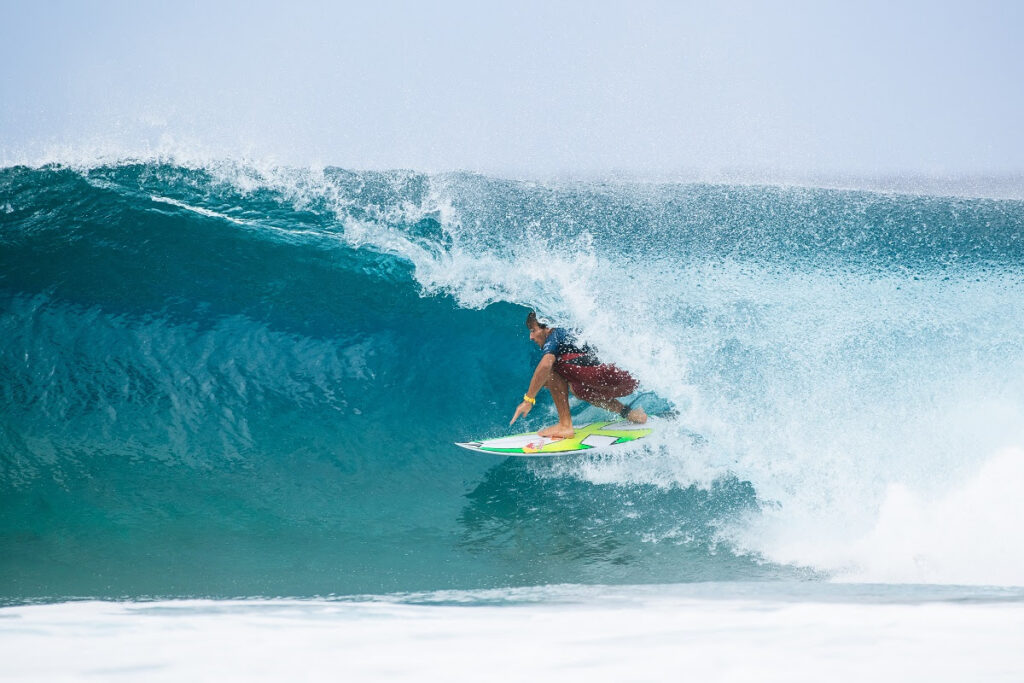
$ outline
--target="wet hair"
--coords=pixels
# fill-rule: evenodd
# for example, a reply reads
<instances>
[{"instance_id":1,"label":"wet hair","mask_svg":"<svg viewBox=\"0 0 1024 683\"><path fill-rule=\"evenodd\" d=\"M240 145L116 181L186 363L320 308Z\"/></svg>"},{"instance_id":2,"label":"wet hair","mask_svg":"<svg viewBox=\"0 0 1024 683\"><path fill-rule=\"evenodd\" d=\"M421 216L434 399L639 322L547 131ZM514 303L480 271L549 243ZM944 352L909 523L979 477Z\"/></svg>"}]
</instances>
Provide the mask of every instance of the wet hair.
<instances>
[{"instance_id":1,"label":"wet hair","mask_svg":"<svg viewBox=\"0 0 1024 683\"><path fill-rule=\"evenodd\" d=\"M535 312L536 311L530 311L526 319L526 324L528 327L532 327L536 326L542 329L546 329L548 326L545 322L541 322Z\"/></svg>"}]
</instances>

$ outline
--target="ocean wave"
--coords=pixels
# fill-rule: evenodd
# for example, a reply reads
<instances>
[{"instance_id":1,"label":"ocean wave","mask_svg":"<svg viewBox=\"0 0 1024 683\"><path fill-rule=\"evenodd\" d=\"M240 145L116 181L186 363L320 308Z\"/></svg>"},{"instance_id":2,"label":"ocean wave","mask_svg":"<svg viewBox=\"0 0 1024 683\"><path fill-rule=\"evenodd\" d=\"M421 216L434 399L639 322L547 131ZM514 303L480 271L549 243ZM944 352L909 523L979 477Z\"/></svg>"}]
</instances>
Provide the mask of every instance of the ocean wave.
<instances>
[{"instance_id":1,"label":"ocean wave","mask_svg":"<svg viewBox=\"0 0 1024 683\"><path fill-rule=\"evenodd\" d=\"M741 185L515 181L465 173L374 172L128 160L112 163L0 169L0 289L3 529L8 595L161 595L314 594L465 588L557 581L622 582L809 576L870 577L874 580L1023 583L1024 567L993 552L1005 539L982 531L964 551L996 559L982 567L935 548L922 526L893 518L903 511L944 520L960 489L974 507L988 504L972 483L991 469L995 452L1024 446L1024 260L1024 202ZM521 465L466 458L450 442L503 430L535 359L521 324L528 307L578 329L605 357L636 374L653 405L674 406L681 417L650 446L619 456ZM885 569L886 529L904 529L906 554L929 559ZM529 425L552 419L544 400ZM1001 496L998 514L1010 517L1015 505Z\"/></svg>"}]
</instances>

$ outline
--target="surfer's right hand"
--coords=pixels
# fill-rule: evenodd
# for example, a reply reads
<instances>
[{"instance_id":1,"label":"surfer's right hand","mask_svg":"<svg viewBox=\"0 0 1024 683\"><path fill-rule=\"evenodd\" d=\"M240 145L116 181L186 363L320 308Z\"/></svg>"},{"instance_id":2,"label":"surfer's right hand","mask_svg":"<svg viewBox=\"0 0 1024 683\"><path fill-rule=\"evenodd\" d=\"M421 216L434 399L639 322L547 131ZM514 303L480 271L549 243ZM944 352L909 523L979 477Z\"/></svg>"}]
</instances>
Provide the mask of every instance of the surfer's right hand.
<instances>
[{"instance_id":1,"label":"surfer's right hand","mask_svg":"<svg viewBox=\"0 0 1024 683\"><path fill-rule=\"evenodd\" d=\"M524 416L529 413L533 406L532 404L524 400L519 405L516 410L514 415L509 424L512 425L520 416Z\"/></svg>"}]
</instances>

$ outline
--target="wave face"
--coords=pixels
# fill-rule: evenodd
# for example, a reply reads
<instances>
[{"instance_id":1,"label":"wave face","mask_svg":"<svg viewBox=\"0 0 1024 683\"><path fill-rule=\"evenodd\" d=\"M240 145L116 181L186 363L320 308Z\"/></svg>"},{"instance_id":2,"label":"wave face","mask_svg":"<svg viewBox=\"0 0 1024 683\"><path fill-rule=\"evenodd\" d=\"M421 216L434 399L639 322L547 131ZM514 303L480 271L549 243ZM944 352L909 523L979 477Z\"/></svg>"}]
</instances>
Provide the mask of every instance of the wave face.
<instances>
[{"instance_id":1,"label":"wave face","mask_svg":"<svg viewBox=\"0 0 1024 683\"><path fill-rule=\"evenodd\" d=\"M260 168L241 163L126 162L92 166L0 169L0 594L7 599L134 596L328 595L556 583L627 583L827 577L871 581L1024 584L1024 551L1006 542L1021 534L1024 458L1024 202L771 187L605 183L528 183L464 174ZM522 323L530 307L579 330L603 355L640 378L649 410L673 407L681 414L653 443L623 454L540 462L504 460L461 452L450 442L503 432L537 358ZM545 396L526 424L535 429L553 418ZM581 418L601 416L597 409L577 406Z\"/></svg>"}]
</instances>

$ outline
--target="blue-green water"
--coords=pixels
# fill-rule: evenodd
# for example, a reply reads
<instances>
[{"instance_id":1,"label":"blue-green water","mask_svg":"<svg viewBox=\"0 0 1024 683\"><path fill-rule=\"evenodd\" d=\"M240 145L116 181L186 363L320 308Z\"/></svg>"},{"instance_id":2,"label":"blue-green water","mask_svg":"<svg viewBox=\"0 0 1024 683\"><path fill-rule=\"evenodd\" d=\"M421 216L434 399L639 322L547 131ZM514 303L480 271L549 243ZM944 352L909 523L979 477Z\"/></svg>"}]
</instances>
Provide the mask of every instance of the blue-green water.
<instances>
[{"instance_id":1,"label":"blue-green water","mask_svg":"<svg viewBox=\"0 0 1024 683\"><path fill-rule=\"evenodd\" d=\"M256 168L235 162L199 167L128 162L83 168L0 169L0 594L5 601L81 597L338 595L568 583L621 584L840 578L1024 585L1024 551L1006 548L1005 533L1020 532L1021 503L992 482L1020 483L1024 426L1024 202L751 186L519 182L466 174ZM522 321L531 307L580 330L604 355L640 378L649 410L673 406L681 415L653 445L621 455L528 463L466 453L450 442L503 433L537 359ZM537 428L552 418L546 395L527 424Z\"/></svg>"}]
</instances>

